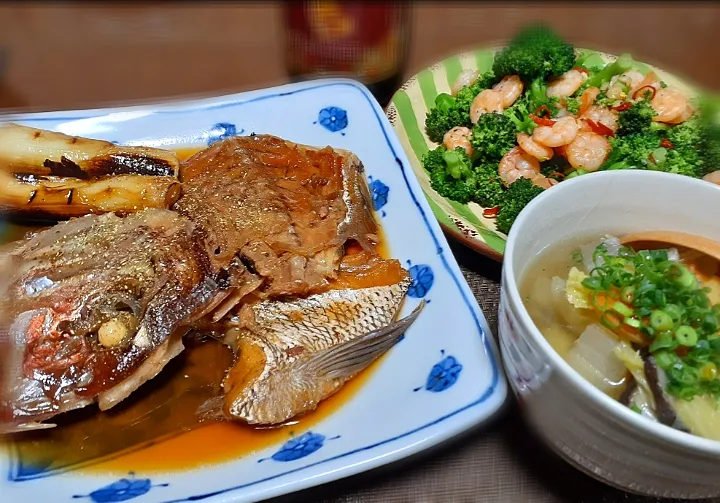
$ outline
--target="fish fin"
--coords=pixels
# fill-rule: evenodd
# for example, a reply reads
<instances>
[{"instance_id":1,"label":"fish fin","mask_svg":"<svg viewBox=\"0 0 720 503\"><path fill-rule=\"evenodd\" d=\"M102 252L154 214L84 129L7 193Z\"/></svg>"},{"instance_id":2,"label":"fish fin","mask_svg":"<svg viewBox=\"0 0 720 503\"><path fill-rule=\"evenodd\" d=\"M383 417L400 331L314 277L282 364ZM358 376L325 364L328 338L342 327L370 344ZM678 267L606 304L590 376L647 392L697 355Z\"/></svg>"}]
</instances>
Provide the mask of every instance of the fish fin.
<instances>
[{"instance_id":1,"label":"fish fin","mask_svg":"<svg viewBox=\"0 0 720 503\"><path fill-rule=\"evenodd\" d=\"M208 399L196 409L196 414L200 419L201 421L210 420L222 420L226 419L223 411L224 401L224 396L217 396Z\"/></svg>"},{"instance_id":2,"label":"fish fin","mask_svg":"<svg viewBox=\"0 0 720 503\"><path fill-rule=\"evenodd\" d=\"M305 364L305 370L312 370L317 376L335 379L348 378L362 370L397 343L416 319L424 307L426 302L423 300L411 314L382 328L370 332L360 337L339 345L331 347L324 351L319 353Z\"/></svg>"}]
</instances>

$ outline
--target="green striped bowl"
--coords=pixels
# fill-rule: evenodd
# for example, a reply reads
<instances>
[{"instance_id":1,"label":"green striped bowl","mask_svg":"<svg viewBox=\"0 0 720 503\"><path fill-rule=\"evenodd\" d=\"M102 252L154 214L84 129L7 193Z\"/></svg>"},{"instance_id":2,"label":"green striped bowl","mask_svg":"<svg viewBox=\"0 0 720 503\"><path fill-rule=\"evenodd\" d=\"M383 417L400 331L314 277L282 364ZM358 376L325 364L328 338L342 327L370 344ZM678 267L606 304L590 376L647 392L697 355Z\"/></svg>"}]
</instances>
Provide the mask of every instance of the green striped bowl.
<instances>
[{"instance_id":1,"label":"green striped bowl","mask_svg":"<svg viewBox=\"0 0 720 503\"><path fill-rule=\"evenodd\" d=\"M421 160L423 153L438 146L427 138L424 129L425 118L429 109L433 106L435 97L440 93L449 93L451 85L463 69L476 69L483 73L491 68L497 48L485 48L472 52L468 52L448 58L418 73L410 79L396 92L386 110L387 115L397 134L436 218L448 235L482 254L501 262L503 255L507 236L497 230L493 219L483 217L483 208L474 203L461 204L442 197L431 188L428 175L422 167ZM669 73L644 63L636 62L635 68L643 74L653 71L668 84L678 87L691 95L697 95L697 89L688 85ZM585 49L577 51L590 57L589 63L599 64L613 61L617 56Z\"/></svg>"}]
</instances>

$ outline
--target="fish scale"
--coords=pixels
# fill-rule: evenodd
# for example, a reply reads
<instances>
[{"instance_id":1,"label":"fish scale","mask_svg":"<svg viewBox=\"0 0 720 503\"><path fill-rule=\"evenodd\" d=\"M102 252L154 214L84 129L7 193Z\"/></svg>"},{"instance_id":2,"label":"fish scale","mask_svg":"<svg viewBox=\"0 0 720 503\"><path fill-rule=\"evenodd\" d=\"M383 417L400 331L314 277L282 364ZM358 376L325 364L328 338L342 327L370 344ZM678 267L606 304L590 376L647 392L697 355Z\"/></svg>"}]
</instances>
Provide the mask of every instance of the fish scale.
<instances>
[{"instance_id":1,"label":"fish scale","mask_svg":"<svg viewBox=\"0 0 720 503\"><path fill-rule=\"evenodd\" d=\"M332 362L334 356L344 350L340 363L347 362L348 367L357 368L357 358L363 358L364 368L389 348L391 338L396 341L398 334L392 329L395 316L411 282L407 277L396 284L352 290L333 290L306 298L285 302L267 301L251 306L256 321L253 326L241 330L238 336L240 353L250 345L259 347L265 356L261 371L256 378L248 382L244 380L236 387L229 381L225 381L226 393L225 408L233 418L244 420L252 424L277 424L316 407L319 402L334 392L361 368L341 377L328 377L323 371L323 367ZM355 342L382 329L387 329L387 335L382 335L373 347L358 344L357 348L348 348Z\"/></svg>"}]
</instances>

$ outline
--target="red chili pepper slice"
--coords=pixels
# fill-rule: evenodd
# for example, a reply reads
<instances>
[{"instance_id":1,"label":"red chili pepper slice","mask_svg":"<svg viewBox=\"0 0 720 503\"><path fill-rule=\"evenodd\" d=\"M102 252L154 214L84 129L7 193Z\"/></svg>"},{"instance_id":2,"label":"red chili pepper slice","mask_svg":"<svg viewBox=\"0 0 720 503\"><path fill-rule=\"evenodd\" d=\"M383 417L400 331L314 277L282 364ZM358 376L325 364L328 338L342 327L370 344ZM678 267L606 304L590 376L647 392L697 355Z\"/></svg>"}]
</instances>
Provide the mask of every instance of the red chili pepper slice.
<instances>
[{"instance_id":1,"label":"red chili pepper slice","mask_svg":"<svg viewBox=\"0 0 720 503\"><path fill-rule=\"evenodd\" d=\"M601 123L593 121L590 119L584 119L588 124L594 133L598 134L602 136L609 136L614 137L614 132L608 127Z\"/></svg>"},{"instance_id":2,"label":"red chili pepper slice","mask_svg":"<svg viewBox=\"0 0 720 503\"><path fill-rule=\"evenodd\" d=\"M636 91L634 92L632 96L635 100L649 92L651 96L647 99L651 100L655 97L656 91L654 87L650 85L647 85L640 88Z\"/></svg>"},{"instance_id":3,"label":"red chili pepper slice","mask_svg":"<svg viewBox=\"0 0 720 503\"><path fill-rule=\"evenodd\" d=\"M498 213L500 209L499 205L498 207L484 209L482 215L486 218L491 218L497 216Z\"/></svg>"},{"instance_id":4,"label":"red chili pepper slice","mask_svg":"<svg viewBox=\"0 0 720 503\"><path fill-rule=\"evenodd\" d=\"M670 149L674 148L674 144L668 139L667 138L663 138L660 143L660 146L666 148L666 149Z\"/></svg>"},{"instance_id":5,"label":"red chili pepper slice","mask_svg":"<svg viewBox=\"0 0 720 503\"><path fill-rule=\"evenodd\" d=\"M632 102L625 102L621 104L611 108L611 109L619 112L624 111L628 109L632 106Z\"/></svg>"},{"instance_id":6,"label":"red chili pepper slice","mask_svg":"<svg viewBox=\"0 0 720 503\"><path fill-rule=\"evenodd\" d=\"M533 114L529 114L530 118L538 125L543 126L552 126L556 123L555 122L554 120L543 117L537 117L539 116Z\"/></svg>"},{"instance_id":7,"label":"red chili pepper slice","mask_svg":"<svg viewBox=\"0 0 720 503\"><path fill-rule=\"evenodd\" d=\"M564 178L565 176L563 173L556 171L547 175L548 178L552 178L550 177L557 178Z\"/></svg>"},{"instance_id":8,"label":"red chili pepper slice","mask_svg":"<svg viewBox=\"0 0 720 503\"><path fill-rule=\"evenodd\" d=\"M548 117L552 115L552 113L548 106L543 105L543 106L538 107L534 114L538 116L539 117Z\"/></svg>"}]
</instances>

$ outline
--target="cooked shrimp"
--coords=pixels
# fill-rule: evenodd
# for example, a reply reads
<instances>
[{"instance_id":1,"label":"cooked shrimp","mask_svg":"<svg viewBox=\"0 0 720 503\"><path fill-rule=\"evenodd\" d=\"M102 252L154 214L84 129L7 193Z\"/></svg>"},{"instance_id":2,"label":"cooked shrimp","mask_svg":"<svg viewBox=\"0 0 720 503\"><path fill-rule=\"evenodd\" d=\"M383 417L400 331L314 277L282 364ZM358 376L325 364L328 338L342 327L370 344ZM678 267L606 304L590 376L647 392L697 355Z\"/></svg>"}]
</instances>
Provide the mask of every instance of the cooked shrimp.
<instances>
[{"instance_id":1,"label":"cooked shrimp","mask_svg":"<svg viewBox=\"0 0 720 503\"><path fill-rule=\"evenodd\" d=\"M600 93L600 89L594 86L586 89L581 96L581 100L580 105L578 110L578 114L581 115L585 113L594 103Z\"/></svg>"},{"instance_id":2,"label":"cooked shrimp","mask_svg":"<svg viewBox=\"0 0 720 503\"><path fill-rule=\"evenodd\" d=\"M451 94L454 96L462 89L471 85L477 80L480 74L479 71L470 69L464 69L458 76L451 86Z\"/></svg>"},{"instance_id":3,"label":"cooked shrimp","mask_svg":"<svg viewBox=\"0 0 720 503\"><path fill-rule=\"evenodd\" d=\"M538 159L540 162L546 161L552 158L554 153L553 149L535 142L532 137L524 133L519 133L517 136L517 144L527 153Z\"/></svg>"},{"instance_id":4,"label":"cooked shrimp","mask_svg":"<svg viewBox=\"0 0 720 503\"><path fill-rule=\"evenodd\" d=\"M549 178L539 173L534 175L530 178L533 184L544 189L547 189L554 185L555 185L559 182L556 179Z\"/></svg>"},{"instance_id":5,"label":"cooked shrimp","mask_svg":"<svg viewBox=\"0 0 720 503\"><path fill-rule=\"evenodd\" d=\"M591 132L581 132L577 136L565 149L568 161L573 168L580 169L584 169L591 172L597 170L606 160L611 150L611 146L606 138L598 134Z\"/></svg>"},{"instance_id":6,"label":"cooked shrimp","mask_svg":"<svg viewBox=\"0 0 720 503\"><path fill-rule=\"evenodd\" d=\"M470 129L466 127L457 126L448 131L444 136L443 141L443 145L449 150L453 150L458 147L462 147L469 156L473 151L470 140L472 133Z\"/></svg>"},{"instance_id":7,"label":"cooked shrimp","mask_svg":"<svg viewBox=\"0 0 720 503\"><path fill-rule=\"evenodd\" d=\"M705 175L702 179L711 183L715 184L720 185L720 170L717 170L712 172Z\"/></svg>"},{"instance_id":8,"label":"cooked shrimp","mask_svg":"<svg viewBox=\"0 0 720 503\"><path fill-rule=\"evenodd\" d=\"M675 119L671 121L667 121L668 124L675 125L680 124L690 119L695 112L693 108L689 105L687 105L685 110Z\"/></svg>"},{"instance_id":9,"label":"cooked shrimp","mask_svg":"<svg viewBox=\"0 0 720 503\"><path fill-rule=\"evenodd\" d=\"M471 104L469 115L472 123L477 123L481 115L494 112L497 113L502 113L503 109L503 95L499 91L488 89L479 93L474 99Z\"/></svg>"},{"instance_id":10,"label":"cooked shrimp","mask_svg":"<svg viewBox=\"0 0 720 503\"><path fill-rule=\"evenodd\" d=\"M631 97L634 97L635 92L639 90L644 87L652 87L657 90L661 89L661 84L659 79L654 72L649 72L642 80L631 88Z\"/></svg>"},{"instance_id":11,"label":"cooked shrimp","mask_svg":"<svg viewBox=\"0 0 720 503\"><path fill-rule=\"evenodd\" d=\"M547 97L567 97L572 95L582 85L586 78L584 73L574 69L571 69L549 83L547 91Z\"/></svg>"},{"instance_id":12,"label":"cooked shrimp","mask_svg":"<svg viewBox=\"0 0 720 503\"><path fill-rule=\"evenodd\" d=\"M538 126L533 133L532 138L535 142L548 147L557 147L568 144L574 140L578 132L579 126L574 116L565 116L557 119L552 126Z\"/></svg>"},{"instance_id":13,"label":"cooked shrimp","mask_svg":"<svg viewBox=\"0 0 720 503\"><path fill-rule=\"evenodd\" d=\"M589 119L596 123L602 124L614 132L616 132L618 128L618 113L607 108L593 105L588 108L579 118Z\"/></svg>"},{"instance_id":14,"label":"cooked shrimp","mask_svg":"<svg viewBox=\"0 0 720 503\"><path fill-rule=\"evenodd\" d=\"M688 99L685 95L675 88L668 87L663 89L658 90L650 103L652 107L658 114L652 120L658 122L670 123L680 117L686 110L688 106Z\"/></svg>"},{"instance_id":15,"label":"cooked shrimp","mask_svg":"<svg viewBox=\"0 0 720 503\"><path fill-rule=\"evenodd\" d=\"M506 76L497 84L492 88L502 94L502 104L503 108L507 108L513 105L513 104L521 95L523 91L523 84L518 75L509 75L511 76Z\"/></svg>"},{"instance_id":16,"label":"cooked shrimp","mask_svg":"<svg viewBox=\"0 0 720 503\"><path fill-rule=\"evenodd\" d=\"M540 163L536 158L527 153L521 147L513 147L501 160L498 167L498 175L505 185L508 186L521 177L530 178L540 174Z\"/></svg>"}]
</instances>

